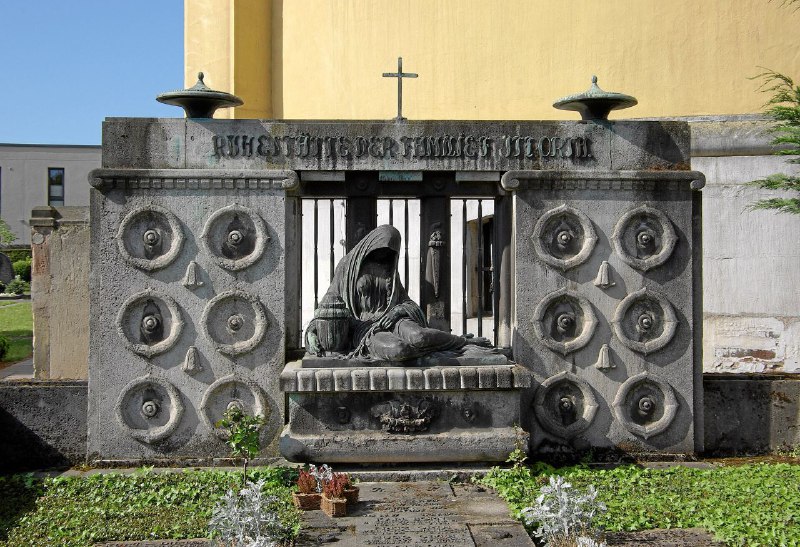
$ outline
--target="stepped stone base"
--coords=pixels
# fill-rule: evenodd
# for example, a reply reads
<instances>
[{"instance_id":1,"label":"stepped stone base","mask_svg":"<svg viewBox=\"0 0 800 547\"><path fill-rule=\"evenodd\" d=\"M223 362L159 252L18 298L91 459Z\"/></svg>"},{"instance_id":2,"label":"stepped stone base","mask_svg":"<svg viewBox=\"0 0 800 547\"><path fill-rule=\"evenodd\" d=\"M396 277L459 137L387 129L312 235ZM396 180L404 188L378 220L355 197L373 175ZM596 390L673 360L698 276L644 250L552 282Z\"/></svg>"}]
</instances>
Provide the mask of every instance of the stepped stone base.
<instances>
[{"instance_id":1,"label":"stepped stone base","mask_svg":"<svg viewBox=\"0 0 800 547\"><path fill-rule=\"evenodd\" d=\"M302 368L300 361L286 365L281 377L281 386L288 399L288 423L280 437L280 449L283 456L292 461L308 461L330 463L366 463L502 461L518 446L527 446L528 434L516 427L520 422L520 390L530 386L530 374L523 368L512 364L480 367L380 367Z\"/></svg>"}]
</instances>

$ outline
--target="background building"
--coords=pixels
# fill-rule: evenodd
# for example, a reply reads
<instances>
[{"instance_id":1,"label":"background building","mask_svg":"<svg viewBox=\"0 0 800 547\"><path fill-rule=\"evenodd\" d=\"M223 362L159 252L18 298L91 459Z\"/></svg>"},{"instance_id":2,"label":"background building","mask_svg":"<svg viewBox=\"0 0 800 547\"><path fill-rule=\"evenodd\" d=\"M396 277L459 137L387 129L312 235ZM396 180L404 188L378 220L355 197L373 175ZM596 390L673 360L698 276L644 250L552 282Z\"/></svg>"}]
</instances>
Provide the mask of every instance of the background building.
<instances>
[{"instance_id":1,"label":"background building","mask_svg":"<svg viewBox=\"0 0 800 547\"><path fill-rule=\"evenodd\" d=\"M476 0L408 0L389 3L360 0L286 2L279 0L185 0L185 82L191 86L202 69L208 86L234 93L245 99L244 107L219 111L218 117L305 119L387 119L396 116L396 81L382 78L382 72L395 72L398 55L403 57L405 71L420 74L404 86L404 115L410 119L574 119L576 114L552 109L554 99L588 89L591 74L597 74L601 88L635 95L640 104L610 118L686 118L693 127L693 168L706 173L704 236L705 370L710 371L800 371L800 246L786 243L800 241L800 218L746 209L764 193L744 186L747 181L790 168L783 159L772 156L766 121L758 115L767 97L758 91L759 81L750 79L767 68L800 78L800 11L762 0L729 1L583 0L560 6L539 1L511 0L501 3Z\"/></svg>"},{"instance_id":2,"label":"background building","mask_svg":"<svg viewBox=\"0 0 800 547\"><path fill-rule=\"evenodd\" d=\"M88 172L101 166L101 146L0 144L0 216L17 236L16 244L31 245L30 215L33 207L50 205L54 207L71 206L89 206Z\"/></svg>"}]
</instances>

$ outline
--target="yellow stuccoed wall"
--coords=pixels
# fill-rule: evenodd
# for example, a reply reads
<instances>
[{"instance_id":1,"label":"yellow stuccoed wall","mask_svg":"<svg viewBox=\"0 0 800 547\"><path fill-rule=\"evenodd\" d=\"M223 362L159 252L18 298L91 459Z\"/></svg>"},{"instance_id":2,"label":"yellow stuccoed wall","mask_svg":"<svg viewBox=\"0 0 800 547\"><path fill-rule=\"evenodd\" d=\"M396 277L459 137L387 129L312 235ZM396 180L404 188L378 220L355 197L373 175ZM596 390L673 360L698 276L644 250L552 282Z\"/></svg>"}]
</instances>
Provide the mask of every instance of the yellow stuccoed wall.
<instances>
[{"instance_id":1,"label":"yellow stuccoed wall","mask_svg":"<svg viewBox=\"0 0 800 547\"><path fill-rule=\"evenodd\" d=\"M748 79L767 67L800 78L800 11L766 0L578 0L563 2L522 0L185 0L185 61L187 86L194 84L198 70L206 72L209 87L233 92L245 99L245 107L219 112L217 117L305 119L388 119L396 115L396 81L380 77L383 72L396 72L396 57L403 56L405 72L419 72L419 78L405 81L404 114L411 119L576 119L577 115L552 109L553 100L588 88L592 74L597 74L601 88L635 95L640 105L610 117L635 117L754 113L759 111L766 97L757 91L758 84Z\"/></svg>"}]
</instances>

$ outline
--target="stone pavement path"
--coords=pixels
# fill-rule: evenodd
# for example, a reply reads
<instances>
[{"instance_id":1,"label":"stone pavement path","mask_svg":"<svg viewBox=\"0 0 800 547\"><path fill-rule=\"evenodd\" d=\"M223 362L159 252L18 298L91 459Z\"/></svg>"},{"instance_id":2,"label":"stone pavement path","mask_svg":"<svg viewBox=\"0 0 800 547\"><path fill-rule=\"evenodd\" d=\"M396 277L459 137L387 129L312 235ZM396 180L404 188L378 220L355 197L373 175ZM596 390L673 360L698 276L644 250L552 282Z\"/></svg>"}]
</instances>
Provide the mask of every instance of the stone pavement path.
<instances>
[{"instance_id":1,"label":"stone pavement path","mask_svg":"<svg viewBox=\"0 0 800 547\"><path fill-rule=\"evenodd\" d=\"M348 516L333 519L318 511L304 512L303 527L297 546L306 547L329 544L345 547L379 546L384 547L442 546L489 547L530 547L534 545L521 524L510 517L507 504L480 486L427 481L408 483L360 483L360 500L355 508L348 507Z\"/></svg>"}]
</instances>

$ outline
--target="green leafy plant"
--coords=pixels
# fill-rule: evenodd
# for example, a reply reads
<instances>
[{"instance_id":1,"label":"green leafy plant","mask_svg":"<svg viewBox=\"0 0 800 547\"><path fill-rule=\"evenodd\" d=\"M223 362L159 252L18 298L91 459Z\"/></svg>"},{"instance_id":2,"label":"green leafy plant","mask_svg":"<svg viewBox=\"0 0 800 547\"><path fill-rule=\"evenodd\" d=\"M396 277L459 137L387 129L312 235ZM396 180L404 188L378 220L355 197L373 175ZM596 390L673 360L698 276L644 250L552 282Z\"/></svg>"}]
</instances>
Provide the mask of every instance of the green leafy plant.
<instances>
[{"instance_id":1,"label":"green leafy plant","mask_svg":"<svg viewBox=\"0 0 800 547\"><path fill-rule=\"evenodd\" d=\"M157 473L142 469L124 475L117 473L77 477L38 478L30 473L0 477L0 547L42 547L47 546L88 547L97 543L116 541L183 539L206 537L209 533L209 523L215 507L229 490L240 485L240 472L179 470ZM256 467L249 471L249 478L256 482L263 480L262 495L277 497L276 510L288 535L296 537L299 532L299 516L291 501L291 493L295 470L282 467Z\"/></svg>"},{"instance_id":2,"label":"green leafy plant","mask_svg":"<svg viewBox=\"0 0 800 547\"><path fill-rule=\"evenodd\" d=\"M550 475L561 475L576 488L587 488L592 484L598 489L597 500L607 506L607 512L597 516L597 525L608 532L632 531L656 528L703 528L714 534L716 539L730 545L766 546L785 545L800 545L800 520L796 515L796 508L800 502L800 466L787 464L763 464L703 469L680 467L665 469L649 469L631 465L608 469L593 469L582 465L557 469L539 463L530 468L510 469L494 468L479 482L496 490L510 505L515 516L522 521L522 509L534 505L542 486L548 484Z\"/></svg>"},{"instance_id":3,"label":"green leafy plant","mask_svg":"<svg viewBox=\"0 0 800 547\"><path fill-rule=\"evenodd\" d=\"M26 281L22 280L20 276L16 275L14 279L7 284L6 289L7 293L21 295L30 290L30 285Z\"/></svg>"},{"instance_id":4,"label":"green leafy plant","mask_svg":"<svg viewBox=\"0 0 800 547\"><path fill-rule=\"evenodd\" d=\"M760 89L771 96L766 104L765 112L775 123L771 130L773 135L772 144L781 147L775 154L785 156L796 156L786 161L791 164L800 164L800 113L800 85L796 85L790 77L772 70L767 70L754 78L762 81ZM800 194L800 177L783 174L774 174L762 179L751 181L750 185L761 189L789 191ZM781 213L800 214L800 195L796 197L774 197L758 200L749 207L754 210L767 209Z\"/></svg>"},{"instance_id":5,"label":"green leafy plant","mask_svg":"<svg viewBox=\"0 0 800 547\"><path fill-rule=\"evenodd\" d=\"M30 282L31 280L31 272L32 260L29 258L24 259L13 262L12 267L16 276L19 276L23 281Z\"/></svg>"},{"instance_id":6,"label":"green leafy plant","mask_svg":"<svg viewBox=\"0 0 800 547\"><path fill-rule=\"evenodd\" d=\"M10 229L8 225L4 220L0 219L0 246L10 244L16 240L16 236Z\"/></svg>"},{"instance_id":7,"label":"green leafy plant","mask_svg":"<svg viewBox=\"0 0 800 547\"><path fill-rule=\"evenodd\" d=\"M232 405L224 414L222 419L218 421L216 425L227 430L228 434L226 442L231 451L232 457L243 459L243 469L242 486L246 485L248 461L257 456L260 450L260 434L265 422L263 417L256 415L252 416L247 414L237 405Z\"/></svg>"},{"instance_id":8,"label":"green leafy plant","mask_svg":"<svg viewBox=\"0 0 800 547\"><path fill-rule=\"evenodd\" d=\"M0 361L2 361L6 354L10 345L10 344L9 340L5 337L1 335L0 336Z\"/></svg>"}]
</instances>

